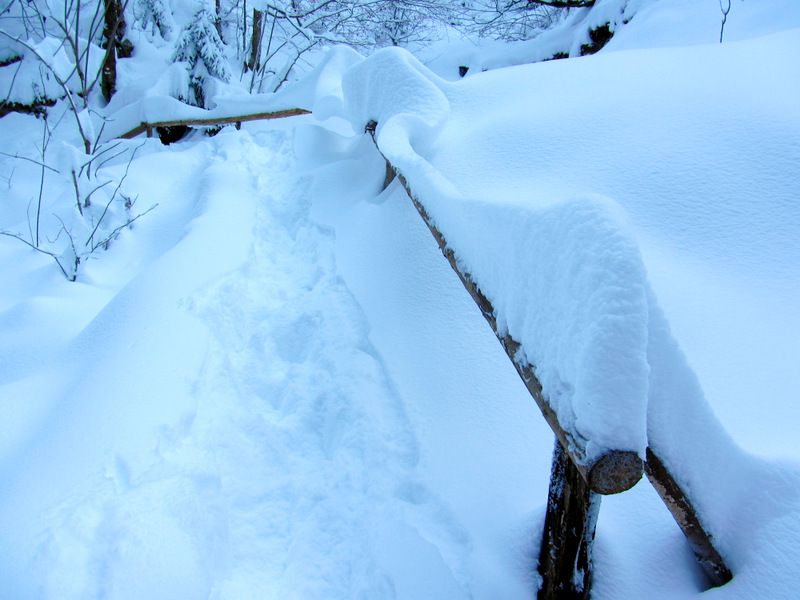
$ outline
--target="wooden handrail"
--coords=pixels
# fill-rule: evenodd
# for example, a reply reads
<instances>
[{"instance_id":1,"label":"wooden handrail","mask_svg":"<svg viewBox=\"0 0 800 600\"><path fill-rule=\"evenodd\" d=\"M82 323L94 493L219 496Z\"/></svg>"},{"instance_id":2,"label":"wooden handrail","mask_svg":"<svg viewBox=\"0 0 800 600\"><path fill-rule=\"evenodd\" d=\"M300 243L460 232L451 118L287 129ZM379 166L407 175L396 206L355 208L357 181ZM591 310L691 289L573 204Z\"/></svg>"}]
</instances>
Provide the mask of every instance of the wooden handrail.
<instances>
[{"instance_id":1,"label":"wooden handrail","mask_svg":"<svg viewBox=\"0 0 800 600\"><path fill-rule=\"evenodd\" d=\"M591 580L591 553L601 496L626 491L640 480L643 470L685 535L700 564L713 586L723 585L732 579L732 572L714 545L712 536L704 527L688 495L651 447L646 448L646 464L636 453L629 451L610 451L588 464L576 452L576 441L560 424L556 414L545 398L541 383L536 376L532 366L518 359L520 344L507 333L498 331L494 307L469 274L462 269L455 254L402 173L383 155L375 138L377 123L371 120L365 127L386 163L384 190L396 177L436 241L443 255L453 269L489 324L556 437L544 530L539 555L539 572L543 582L539 592L539 600L566 598L588 599Z\"/></svg>"},{"instance_id":2,"label":"wooden handrail","mask_svg":"<svg viewBox=\"0 0 800 600\"><path fill-rule=\"evenodd\" d=\"M443 255L459 278L495 334L545 419L591 491L605 495L618 493L628 490L641 479L643 472L643 461L635 452L626 450L611 450L589 463L582 455L583 444L562 427L555 412L544 396L542 385L535 374L533 365L521 360L519 351L521 344L508 333L500 330L497 325L496 313L492 304L469 274L461 268L455 254L442 233L433 222L424 206L412 190L406 177L385 157L387 170L384 187L396 177L403 187L437 243ZM364 130L375 139L374 134L377 124L371 121ZM376 148L380 151L375 141Z\"/></svg>"},{"instance_id":3,"label":"wooden handrail","mask_svg":"<svg viewBox=\"0 0 800 600\"><path fill-rule=\"evenodd\" d=\"M437 242L442 253L469 293L492 329L548 424L569 455L575 466L592 491L603 495L619 493L628 490L641 479L643 471L643 462L635 452L615 450L608 451L593 462L588 462L575 452L581 448L581 443L562 427L555 412L544 396L542 385L535 374L533 366L520 360L518 351L521 345L510 334L501 332L498 327L494 307L468 273L461 268L454 252L448 245L442 233L434 224L423 205L413 193L405 177L396 171L399 180L411 199L415 207Z\"/></svg>"},{"instance_id":4,"label":"wooden handrail","mask_svg":"<svg viewBox=\"0 0 800 600\"><path fill-rule=\"evenodd\" d=\"M186 126L212 126L230 124L235 124L239 125L244 122L260 120L268 120L310 114L311 111L300 108L293 108L269 112L263 112L240 115L204 118L184 119L166 120L150 122L143 122L134 128L118 137L122 139L131 139L143 133L147 133L147 137L151 137L153 128L163 127Z\"/></svg>"}]
</instances>

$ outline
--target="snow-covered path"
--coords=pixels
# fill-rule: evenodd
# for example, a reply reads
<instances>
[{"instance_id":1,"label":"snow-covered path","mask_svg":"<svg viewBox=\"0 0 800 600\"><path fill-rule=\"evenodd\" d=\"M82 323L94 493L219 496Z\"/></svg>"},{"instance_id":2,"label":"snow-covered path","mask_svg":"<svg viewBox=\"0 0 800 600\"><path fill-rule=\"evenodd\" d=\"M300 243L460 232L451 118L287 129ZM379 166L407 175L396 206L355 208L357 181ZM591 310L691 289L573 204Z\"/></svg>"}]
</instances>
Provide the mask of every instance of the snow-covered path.
<instances>
[{"instance_id":1,"label":"snow-covered path","mask_svg":"<svg viewBox=\"0 0 800 600\"><path fill-rule=\"evenodd\" d=\"M335 269L332 235L310 221L308 181L295 176L290 133L264 131L254 134L227 132L182 151L162 167L196 193L174 198L161 221L195 212L187 232L129 282L58 356L59 372L40 367L18 382L9 370L0 393L13 396L33 380L48 381L52 408L26 424L29 434L4 456L0 522L5 539L0 555L4 593L16 597L125 597L317 598L461 596L466 586L457 549L465 540L444 508L414 476L418 450L402 404L368 338L365 318ZM164 152L145 157L134 175L142 185Z\"/></svg>"}]
</instances>

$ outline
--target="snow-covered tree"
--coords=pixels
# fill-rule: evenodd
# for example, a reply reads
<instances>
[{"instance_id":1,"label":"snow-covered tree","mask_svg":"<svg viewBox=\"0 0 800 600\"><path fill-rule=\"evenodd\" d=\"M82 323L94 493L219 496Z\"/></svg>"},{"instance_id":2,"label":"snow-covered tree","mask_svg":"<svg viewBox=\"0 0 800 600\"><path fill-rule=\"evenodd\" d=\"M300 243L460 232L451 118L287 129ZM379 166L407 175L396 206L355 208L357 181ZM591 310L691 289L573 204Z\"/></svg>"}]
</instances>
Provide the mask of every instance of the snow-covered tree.
<instances>
[{"instance_id":1,"label":"snow-covered tree","mask_svg":"<svg viewBox=\"0 0 800 600\"><path fill-rule=\"evenodd\" d=\"M137 22L142 29L150 32L153 36L157 32L164 39L170 39L175 27L174 21L168 0L136 0L134 7L134 14Z\"/></svg>"},{"instance_id":2,"label":"snow-covered tree","mask_svg":"<svg viewBox=\"0 0 800 600\"><path fill-rule=\"evenodd\" d=\"M357 46L405 46L416 43L431 41L437 37L440 25L450 22L455 12L453 3L440 0L390 0L377 1L363 0L354 7L354 18L342 23L339 28L339 33L345 37L347 43Z\"/></svg>"},{"instance_id":3,"label":"snow-covered tree","mask_svg":"<svg viewBox=\"0 0 800 600\"><path fill-rule=\"evenodd\" d=\"M251 35L244 70L251 70L251 91L273 91L284 83L308 51L322 44L340 43L362 48L392 45L404 45L433 40L441 24L449 22L454 10L454 3L443 0L255 0L250 5L253 10L249 28Z\"/></svg>"},{"instance_id":4,"label":"snow-covered tree","mask_svg":"<svg viewBox=\"0 0 800 600\"><path fill-rule=\"evenodd\" d=\"M481 37L489 37L511 41L531 38L551 26L561 18L569 8L592 6L593 2L570 2L526 0L511 0L507 1L491 0L465 0L462 4L460 15L460 24L464 29Z\"/></svg>"},{"instance_id":5,"label":"snow-covered tree","mask_svg":"<svg viewBox=\"0 0 800 600\"><path fill-rule=\"evenodd\" d=\"M215 85L215 80L227 82L231 75L224 44L217 29L217 15L211 10L204 7L195 13L191 21L180 34L173 57L173 61L186 63L189 74L189 87L185 100L198 106L206 106Z\"/></svg>"}]
</instances>

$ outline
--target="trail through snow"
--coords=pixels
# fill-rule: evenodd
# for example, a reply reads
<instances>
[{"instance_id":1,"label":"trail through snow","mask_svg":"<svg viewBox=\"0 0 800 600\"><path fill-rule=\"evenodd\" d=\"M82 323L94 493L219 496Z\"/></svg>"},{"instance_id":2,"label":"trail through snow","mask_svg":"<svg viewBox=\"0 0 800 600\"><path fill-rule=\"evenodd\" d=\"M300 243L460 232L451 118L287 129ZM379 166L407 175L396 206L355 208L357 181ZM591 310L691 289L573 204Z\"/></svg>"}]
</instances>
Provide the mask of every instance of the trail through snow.
<instances>
[{"instance_id":1,"label":"trail through snow","mask_svg":"<svg viewBox=\"0 0 800 600\"><path fill-rule=\"evenodd\" d=\"M451 597L465 594L457 551L464 537L440 503L414 477L418 449L400 400L368 338L365 316L336 272L332 235L309 220L308 181L294 175L290 133L266 131L217 136L207 153L198 148L183 151L198 192L197 214L186 235L118 293L65 354L81 345L97 355L75 368L52 420L39 423L37 435L46 442L29 460L51 464L47 491L40 476L28 477L24 468L9 469L3 478L11 482L0 500L6 541L2 550L3 588L15 597L132 597L302 598ZM157 395L152 388L168 379L173 382ZM112 363L127 364L127 374L111 367Z\"/></svg>"}]
</instances>

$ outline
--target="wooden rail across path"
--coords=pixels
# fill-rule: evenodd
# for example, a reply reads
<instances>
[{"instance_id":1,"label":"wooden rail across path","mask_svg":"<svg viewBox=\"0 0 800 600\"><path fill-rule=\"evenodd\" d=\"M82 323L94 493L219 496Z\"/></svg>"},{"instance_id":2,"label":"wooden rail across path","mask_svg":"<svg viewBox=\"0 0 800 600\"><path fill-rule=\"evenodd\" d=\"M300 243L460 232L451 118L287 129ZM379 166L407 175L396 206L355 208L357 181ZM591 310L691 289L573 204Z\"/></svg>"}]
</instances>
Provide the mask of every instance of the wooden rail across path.
<instances>
[{"instance_id":1,"label":"wooden rail across path","mask_svg":"<svg viewBox=\"0 0 800 600\"><path fill-rule=\"evenodd\" d=\"M262 112L249 114L217 117L187 119L165 120L149 122L143 122L129 131L119 136L123 139L131 139L145 132L148 137L152 137L153 129L160 127L191 126L199 127L203 126L210 127L230 124L234 124L239 128L243 122L262 120L268 120L310 114L309 110L298 108L288 109L270 112Z\"/></svg>"},{"instance_id":2,"label":"wooden rail across path","mask_svg":"<svg viewBox=\"0 0 800 600\"><path fill-rule=\"evenodd\" d=\"M436 241L443 255L453 269L489 324L556 437L544 528L540 544L538 571L542 579L538 600L585 600L589 598L592 578L592 549L601 496L627 491L640 480L643 470L685 535L711 585L722 585L731 580L732 574L713 542L689 496L681 487L664 462L652 448L647 448L645 461L631 451L610 451L591 463L584 461L581 445L561 425L532 366L518 359L520 344L509 335L498 330L495 309L470 274L462 270L460 261L442 233L432 221L422 201L416 196L404 175L384 157L386 164L385 188L397 178ZM180 126L214 126L260 120L267 120L309 114L309 110L294 108L279 111L210 118L170 120L143 123L120 137L129 139L145 132L150 138L154 128ZM371 135L376 147L380 153L375 136L377 122L371 121L365 125L365 133Z\"/></svg>"}]
</instances>

